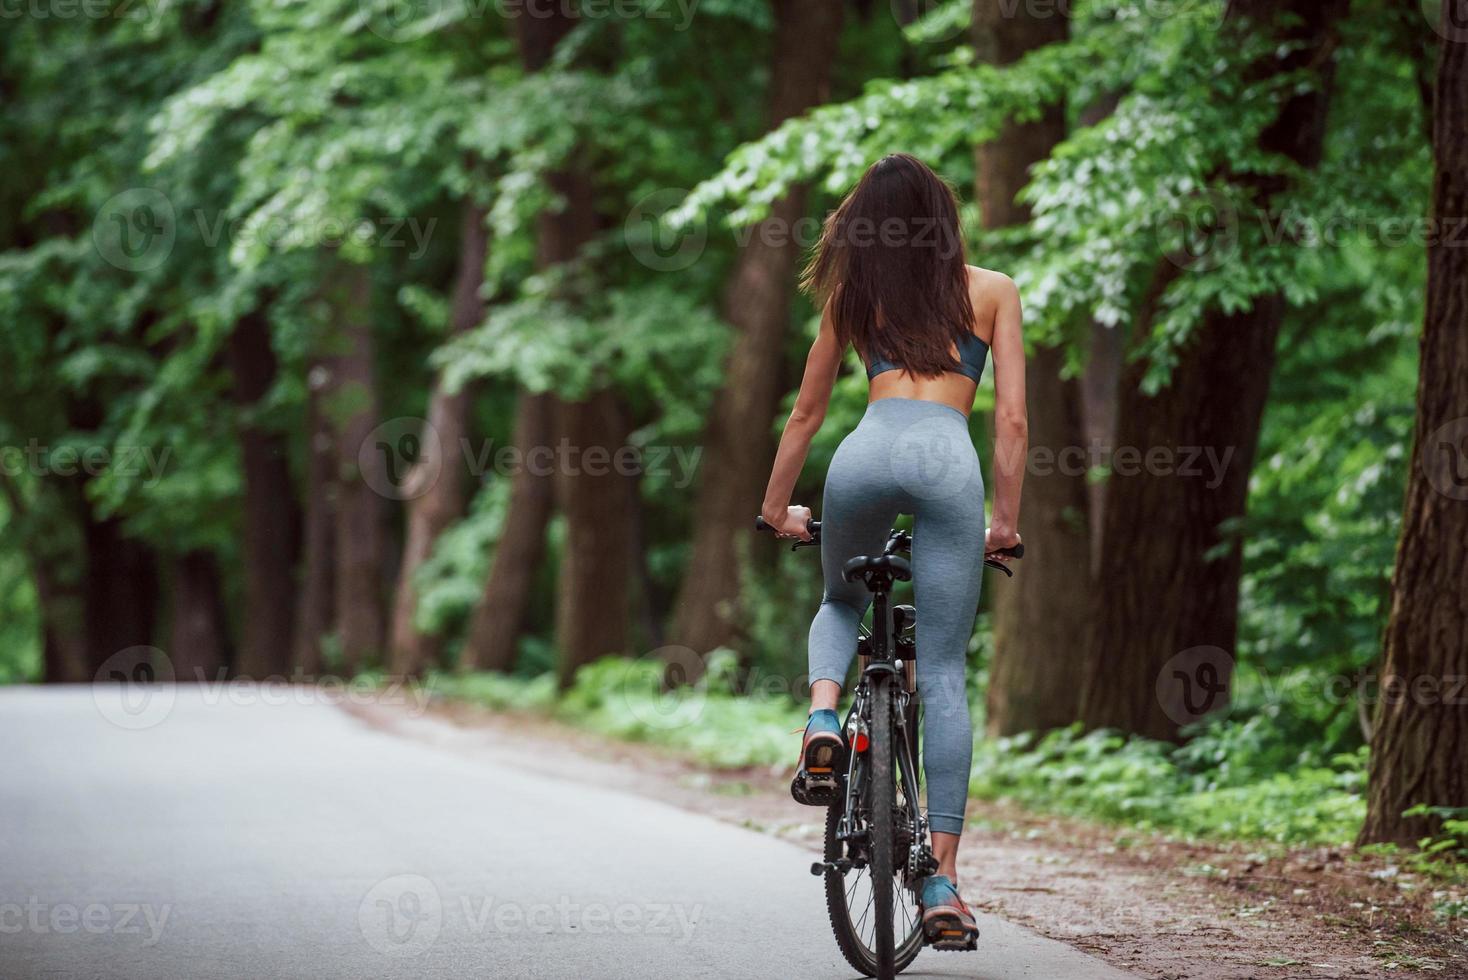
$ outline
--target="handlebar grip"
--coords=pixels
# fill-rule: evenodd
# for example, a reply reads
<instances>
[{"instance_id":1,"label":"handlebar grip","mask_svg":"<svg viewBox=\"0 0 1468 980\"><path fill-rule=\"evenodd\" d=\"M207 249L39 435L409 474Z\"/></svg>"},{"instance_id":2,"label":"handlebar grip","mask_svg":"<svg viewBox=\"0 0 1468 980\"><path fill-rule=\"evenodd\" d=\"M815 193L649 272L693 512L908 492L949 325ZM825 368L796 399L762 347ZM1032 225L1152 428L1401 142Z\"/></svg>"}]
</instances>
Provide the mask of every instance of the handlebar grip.
<instances>
[{"instance_id":1,"label":"handlebar grip","mask_svg":"<svg viewBox=\"0 0 1468 980\"><path fill-rule=\"evenodd\" d=\"M1022 542L1010 549L1003 549L1000 553L1004 554L1017 559L1022 559L1026 548Z\"/></svg>"},{"instance_id":2,"label":"handlebar grip","mask_svg":"<svg viewBox=\"0 0 1468 980\"><path fill-rule=\"evenodd\" d=\"M812 537L810 541L797 541L793 548L797 549L801 547L810 547L816 545L819 541L822 522L812 519L807 522L807 529ZM775 528L768 523L761 515L755 518L755 529L759 532L774 532Z\"/></svg>"}]
</instances>

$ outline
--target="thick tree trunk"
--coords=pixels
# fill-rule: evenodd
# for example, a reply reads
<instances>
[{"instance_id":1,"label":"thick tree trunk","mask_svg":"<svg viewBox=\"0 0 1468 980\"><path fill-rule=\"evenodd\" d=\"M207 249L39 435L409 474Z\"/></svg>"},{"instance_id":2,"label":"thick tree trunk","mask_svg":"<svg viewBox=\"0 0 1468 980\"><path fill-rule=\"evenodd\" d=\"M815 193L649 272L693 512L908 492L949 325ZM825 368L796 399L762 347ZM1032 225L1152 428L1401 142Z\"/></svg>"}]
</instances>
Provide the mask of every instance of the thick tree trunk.
<instances>
[{"instance_id":1,"label":"thick tree trunk","mask_svg":"<svg viewBox=\"0 0 1468 980\"><path fill-rule=\"evenodd\" d=\"M175 679L181 682L213 682L219 680L231 659L229 634L226 620L222 580L217 560L211 551L195 550L176 557L172 563L172 612L170 638L167 651L172 661Z\"/></svg>"},{"instance_id":2,"label":"thick tree trunk","mask_svg":"<svg viewBox=\"0 0 1468 980\"><path fill-rule=\"evenodd\" d=\"M470 394L466 389L450 395L437 381L430 396L427 430L420 435L421 451L403 486L406 511L406 538L397 582L391 631L392 673L402 675L417 675L437 658L440 638L420 632L414 624L417 607L416 571L427 560L439 535L465 512L465 468L460 449L469 424ZM481 297L487 248L484 210L469 204L465 211L451 317L451 334L459 335L480 325L486 307Z\"/></svg>"},{"instance_id":3,"label":"thick tree trunk","mask_svg":"<svg viewBox=\"0 0 1468 980\"><path fill-rule=\"evenodd\" d=\"M285 437L247 416L257 408L275 381L277 368L266 315L256 311L240 319L230 337L226 353L233 382L233 399L243 416L238 428L244 476L243 525L240 531L244 566L244 601L241 644L234 668L238 676L262 677L285 672L289 663L296 602L295 566L299 545L300 516L291 480Z\"/></svg>"},{"instance_id":4,"label":"thick tree trunk","mask_svg":"<svg viewBox=\"0 0 1468 980\"><path fill-rule=\"evenodd\" d=\"M558 445L571 446L571 463L555 473L556 498L566 521L566 545L560 561L555 632L561 656L558 673L562 685L568 685L580 667L604 655L628 652L632 617L632 591L636 569L632 555L633 539L629 513L636 505L634 480L610 463L625 445L632 426L615 392L603 389L578 402L558 401L554 408L553 423Z\"/></svg>"},{"instance_id":5,"label":"thick tree trunk","mask_svg":"<svg viewBox=\"0 0 1468 980\"><path fill-rule=\"evenodd\" d=\"M726 383L717 394L704 440L703 466L694 512L697 516L691 556L675 609L672 640L701 654L736 641L739 631L738 598L745 564L744 551L774 455L772 425L779 406L793 286L802 246L794 231L805 214L806 192L798 187L777 202L739 255L727 288L723 312L737 332L726 370ZM826 100L843 17L841 0L777 0L770 118L772 128ZM699 658L679 657L677 681L695 681Z\"/></svg>"},{"instance_id":6,"label":"thick tree trunk","mask_svg":"<svg viewBox=\"0 0 1468 980\"><path fill-rule=\"evenodd\" d=\"M152 645L155 640L155 624L159 595L155 554L144 542L125 536L121 520L114 518L95 520L89 509L82 515L87 559L85 586L86 630L90 667L94 671L115 653L136 646Z\"/></svg>"},{"instance_id":7,"label":"thick tree trunk","mask_svg":"<svg viewBox=\"0 0 1468 980\"><path fill-rule=\"evenodd\" d=\"M461 658L462 670L480 669L507 672L513 669L536 574L544 554L545 528L553 506L552 471L532 450L551 447L553 398L548 395L520 394L516 412L516 424L513 440L523 462L512 476L509 506L484 591L473 613Z\"/></svg>"},{"instance_id":8,"label":"thick tree trunk","mask_svg":"<svg viewBox=\"0 0 1468 980\"><path fill-rule=\"evenodd\" d=\"M1074 676L1081 654L1076 637L1083 635L1087 614L1089 555L1086 485L1073 448L1085 444L1080 383L1060 376L1065 357L1059 348L1039 348L1027 361L1026 379L1031 457L1036 463L1027 469L1020 526L1027 545L1038 558L995 593L995 647L987 699L988 730L999 735L1064 726L1075 719L1078 697ZM1029 181L1032 167L1047 158L1066 133L1065 106L1056 104L1035 121L1008 126L996 140L977 149L977 192L984 228L997 229L1027 222L1031 214L1016 198ZM983 61L1006 65L1036 49L1066 40L1069 21L1058 11L1003 10L988 0L975 0L973 21L976 52Z\"/></svg>"},{"instance_id":9,"label":"thick tree trunk","mask_svg":"<svg viewBox=\"0 0 1468 980\"><path fill-rule=\"evenodd\" d=\"M314 363L308 370L307 385L305 475L305 509L300 599L297 605L293 636L292 674L306 681L316 678L322 670L322 640L332 631L335 620L335 537L337 496L340 489L335 475L336 441L323 404L330 390L330 371L323 363Z\"/></svg>"},{"instance_id":10,"label":"thick tree trunk","mask_svg":"<svg viewBox=\"0 0 1468 980\"><path fill-rule=\"evenodd\" d=\"M386 552L382 488L389 486L382 448L370 444L371 433L378 423L378 401L374 370L374 345L370 322L370 272L365 266L337 263L334 269L331 300L335 321L329 365L331 394L326 406L335 434L336 474L340 482L336 505L335 548L335 611L345 673L351 674L378 660L384 641L384 571Z\"/></svg>"},{"instance_id":11,"label":"thick tree trunk","mask_svg":"<svg viewBox=\"0 0 1468 980\"><path fill-rule=\"evenodd\" d=\"M1206 716L1225 704L1236 637L1241 545L1228 526L1244 515L1248 485L1286 301L1278 295L1259 297L1247 313L1208 313L1181 352L1168 387L1152 398L1140 391L1146 364L1132 364L1122 380L1117 423L1118 456L1107 495L1094 606L1094 624L1081 709L1084 723L1162 739L1177 738L1180 725ZM1321 153L1333 76L1332 30L1347 5L1345 0L1233 0L1227 11L1233 30L1247 17L1252 29L1269 30L1302 46L1253 70L1263 75L1317 65L1320 85L1293 97L1261 138L1261 149L1285 155L1303 167L1314 167ZM1260 213L1267 214L1281 182L1244 175ZM1185 659L1161 676L1173 657L1187 653ZM1124 462L1120 450L1136 450L1138 458Z\"/></svg>"},{"instance_id":12,"label":"thick tree trunk","mask_svg":"<svg viewBox=\"0 0 1468 980\"><path fill-rule=\"evenodd\" d=\"M630 595L635 576L630 516L638 505L635 480L613 463L619 450L626 447L632 422L614 392L603 389L575 402L554 399L551 411L553 442L568 449L567 458L556 460L555 498L566 519L565 551L560 564L555 628L560 655L558 674L565 685L579 667L605 654L627 651L631 624ZM540 215L538 231L538 260L542 268L572 262L599 231L594 185L589 173L573 165L548 177L548 183L564 203L558 210ZM575 15L562 7L543 17L521 17L518 22L522 61L528 72L543 69L561 39L575 25Z\"/></svg>"},{"instance_id":13,"label":"thick tree trunk","mask_svg":"<svg viewBox=\"0 0 1468 980\"><path fill-rule=\"evenodd\" d=\"M1380 695L1372 736L1368 812L1360 842L1411 843L1441 829L1437 817L1403 817L1404 811L1417 805L1468 808L1468 621L1468 389L1468 251L1448 238L1430 244L1426 323L1423 335L1414 446L1384 649ZM1443 43L1433 109L1437 167L1433 212L1443 232L1468 215L1468 43L1461 40Z\"/></svg>"}]
</instances>

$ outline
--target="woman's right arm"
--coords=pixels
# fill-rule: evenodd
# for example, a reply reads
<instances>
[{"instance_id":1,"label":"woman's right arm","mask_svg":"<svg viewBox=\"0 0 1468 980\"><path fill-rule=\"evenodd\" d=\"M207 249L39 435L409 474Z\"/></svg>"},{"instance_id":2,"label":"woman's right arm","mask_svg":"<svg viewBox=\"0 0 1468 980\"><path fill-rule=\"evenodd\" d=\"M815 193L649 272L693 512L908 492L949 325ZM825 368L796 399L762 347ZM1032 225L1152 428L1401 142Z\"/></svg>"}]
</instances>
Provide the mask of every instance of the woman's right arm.
<instances>
[{"instance_id":1,"label":"woman's right arm","mask_svg":"<svg viewBox=\"0 0 1468 980\"><path fill-rule=\"evenodd\" d=\"M1028 432L1025 377L1025 358L1022 334L1022 311L1018 288L1005 276L1001 281L991 350L993 358L996 393L995 410L995 447L994 469L996 488L992 518L986 537L986 553L1012 547L1020 542L1018 527L1021 494L1028 453Z\"/></svg>"},{"instance_id":2,"label":"woman's right arm","mask_svg":"<svg viewBox=\"0 0 1468 980\"><path fill-rule=\"evenodd\" d=\"M783 430L762 508L762 515L781 535L809 540L810 535L805 526L811 515L808 507L790 507L790 499L806 458L811 443L822 424L841 364L842 346L836 338L831 306L829 301L825 306L818 335L809 351L802 383L790 416Z\"/></svg>"}]
</instances>

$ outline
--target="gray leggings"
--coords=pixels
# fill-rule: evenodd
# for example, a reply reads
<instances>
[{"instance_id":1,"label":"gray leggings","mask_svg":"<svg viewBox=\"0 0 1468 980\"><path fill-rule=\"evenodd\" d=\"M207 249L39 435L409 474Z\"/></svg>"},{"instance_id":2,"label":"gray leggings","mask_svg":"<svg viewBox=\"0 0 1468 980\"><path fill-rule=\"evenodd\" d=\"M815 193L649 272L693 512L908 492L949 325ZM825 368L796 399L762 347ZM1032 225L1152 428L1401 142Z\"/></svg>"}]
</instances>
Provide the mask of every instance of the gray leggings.
<instances>
[{"instance_id":1,"label":"gray leggings","mask_svg":"<svg viewBox=\"0 0 1468 980\"><path fill-rule=\"evenodd\" d=\"M871 403L857 428L842 441L829 467L821 516L824 595L808 636L810 682L828 678L844 686L854 656L858 627L872 598L865 585L842 580L842 565L853 556L880 554L899 512L914 514L912 564L917 620L916 633L918 686L924 707L923 752L931 830L955 834L962 833L972 752L972 734L966 692L966 655L978 603L984 559L984 490L979 464L964 415L951 407L928 401L888 398Z\"/></svg>"}]
</instances>

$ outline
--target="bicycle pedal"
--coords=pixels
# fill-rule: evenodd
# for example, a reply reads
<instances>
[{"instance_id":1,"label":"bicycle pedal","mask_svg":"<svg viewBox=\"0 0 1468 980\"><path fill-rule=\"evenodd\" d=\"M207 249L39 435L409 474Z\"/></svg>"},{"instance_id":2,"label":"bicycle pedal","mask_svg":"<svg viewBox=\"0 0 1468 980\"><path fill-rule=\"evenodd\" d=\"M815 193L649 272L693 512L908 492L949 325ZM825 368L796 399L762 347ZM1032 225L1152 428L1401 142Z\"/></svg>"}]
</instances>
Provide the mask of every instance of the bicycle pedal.
<instances>
[{"instance_id":1,"label":"bicycle pedal","mask_svg":"<svg viewBox=\"0 0 1468 980\"><path fill-rule=\"evenodd\" d=\"M796 774L791 784L791 794L794 800L803 805L821 807L830 806L840 798L840 781L834 774L814 775L803 769Z\"/></svg>"},{"instance_id":2,"label":"bicycle pedal","mask_svg":"<svg viewBox=\"0 0 1468 980\"><path fill-rule=\"evenodd\" d=\"M955 927L943 923L925 931L925 937L932 948L939 951L976 951L979 937L978 932Z\"/></svg>"}]
</instances>

